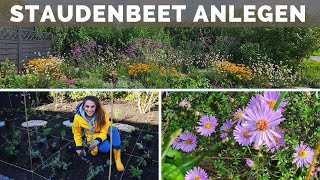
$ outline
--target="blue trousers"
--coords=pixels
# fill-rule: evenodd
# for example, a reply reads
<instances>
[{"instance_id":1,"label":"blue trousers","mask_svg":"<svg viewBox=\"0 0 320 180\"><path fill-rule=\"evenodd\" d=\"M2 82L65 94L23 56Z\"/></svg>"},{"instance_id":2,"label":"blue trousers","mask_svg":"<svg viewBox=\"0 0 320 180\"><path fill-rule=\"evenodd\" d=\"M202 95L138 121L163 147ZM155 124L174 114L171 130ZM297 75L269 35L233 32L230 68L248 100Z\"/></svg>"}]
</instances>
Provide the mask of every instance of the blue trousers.
<instances>
[{"instance_id":1,"label":"blue trousers","mask_svg":"<svg viewBox=\"0 0 320 180\"><path fill-rule=\"evenodd\" d=\"M110 133L111 135L111 130L112 132L112 148L116 149L120 149L121 147L121 141L119 132L117 128L113 126L110 126L108 130L108 138L102 142L98 145L98 150L103 153L105 153L109 152L110 148L110 143L108 139L109 138L111 138Z\"/></svg>"}]
</instances>

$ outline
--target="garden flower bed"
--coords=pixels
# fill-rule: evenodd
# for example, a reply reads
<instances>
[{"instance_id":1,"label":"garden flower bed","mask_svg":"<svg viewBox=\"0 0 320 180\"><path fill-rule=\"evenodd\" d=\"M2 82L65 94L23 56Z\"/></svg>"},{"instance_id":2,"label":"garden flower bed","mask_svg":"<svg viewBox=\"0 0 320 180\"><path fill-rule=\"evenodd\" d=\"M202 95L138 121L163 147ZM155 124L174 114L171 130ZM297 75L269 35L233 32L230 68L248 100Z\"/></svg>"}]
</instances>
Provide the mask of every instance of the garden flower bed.
<instances>
[{"instance_id":1,"label":"garden flower bed","mask_svg":"<svg viewBox=\"0 0 320 180\"><path fill-rule=\"evenodd\" d=\"M320 171L318 162L320 158L315 156L316 152L320 150L320 146L317 142L320 136L320 100L318 92L216 92L172 92L167 95L163 95L162 127L164 135L162 157L162 177L167 180L192 179L198 176L204 179L248 179L284 179L299 178L304 179L308 176L319 179Z\"/></svg>"},{"instance_id":2,"label":"garden flower bed","mask_svg":"<svg viewBox=\"0 0 320 180\"><path fill-rule=\"evenodd\" d=\"M55 42L53 54L40 54L38 58L32 58L25 61L21 73L17 73L17 69L12 63L17 59L0 59L0 88L69 88L73 89L80 88L103 88L107 89L116 88L128 89L149 88L187 88L191 89L212 88L280 88L284 87L291 88L299 86L308 87L320 87L318 75L320 71L316 62L303 62L315 50L319 50L320 29L316 28L287 27L279 28L274 27L246 28L201 27L197 28L165 28L161 27L153 28L88 28L81 27L77 28L47 28L41 30L55 33ZM10 49L3 48L4 53Z\"/></svg>"},{"instance_id":3,"label":"garden flower bed","mask_svg":"<svg viewBox=\"0 0 320 180\"><path fill-rule=\"evenodd\" d=\"M1 118L5 119L6 125L0 128L0 174L15 179L107 179L109 176L110 153L99 153L96 157L87 152L85 156L79 157L75 151L75 145L71 128L67 127L62 124L65 120L73 120L74 113L73 112L76 102L64 103L58 105L48 104L28 109L29 119L39 119L47 121L47 125L43 127L34 127L29 129L21 127L21 123L25 122L24 110L18 109L7 109L5 113L2 113ZM119 102L114 104L114 108L126 113L118 123L126 124L135 127L135 131L131 132L120 131L122 143L122 162L125 168L124 172L118 172L112 164L111 179L152 179L158 177L158 111L152 111L145 114L141 114L133 108L134 104L129 102ZM32 161L30 156L29 147L31 147ZM105 109L110 110L110 105L107 105ZM16 114L11 116L6 116L12 113Z\"/></svg>"}]
</instances>

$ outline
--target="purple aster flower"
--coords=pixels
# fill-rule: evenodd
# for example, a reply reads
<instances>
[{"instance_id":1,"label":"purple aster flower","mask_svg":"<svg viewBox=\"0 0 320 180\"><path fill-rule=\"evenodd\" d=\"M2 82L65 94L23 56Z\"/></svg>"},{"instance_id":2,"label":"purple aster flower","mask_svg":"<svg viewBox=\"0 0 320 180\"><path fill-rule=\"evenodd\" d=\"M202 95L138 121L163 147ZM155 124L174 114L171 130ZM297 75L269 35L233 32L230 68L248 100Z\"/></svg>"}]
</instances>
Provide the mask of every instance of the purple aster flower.
<instances>
[{"instance_id":1,"label":"purple aster flower","mask_svg":"<svg viewBox=\"0 0 320 180\"><path fill-rule=\"evenodd\" d=\"M214 131L215 133L215 127L218 125L217 120L215 117L210 115L211 116L206 115L201 117L199 122L197 123L201 126L197 126L196 128L198 133L199 131L200 135L205 136L210 136Z\"/></svg>"},{"instance_id":2,"label":"purple aster flower","mask_svg":"<svg viewBox=\"0 0 320 180\"><path fill-rule=\"evenodd\" d=\"M254 146L257 147L261 145L267 145L269 148L272 144L276 146L276 140L275 142L274 136L278 138L282 138L280 137L282 136L273 129L280 124L284 119L281 114L271 109L267 106L259 106L261 107L246 109L244 114L243 117L246 121L247 119L247 123L243 125L244 127L249 128L250 132L249 134L250 138L250 142L255 142Z\"/></svg>"},{"instance_id":3,"label":"purple aster flower","mask_svg":"<svg viewBox=\"0 0 320 180\"><path fill-rule=\"evenodd\" d=\"M182 141L179 136L175 138L171 145L174 149L179 150L181 146L182 142L181 144Z\"/></svg>"},{"instance_id":4,"label":"purple aster flower","mask_svg":"<svg viewBox=\"0 0 320 180\"><path fill-rule=\"evenodd\" d=\"M263 104L267 104L271 109L273 109L280 95L280 92L265 92L261 98ZM283 99L278 108L279 108L279 110L283 111L285 106L286 106L287 102Z\"/></svg>"},{"instance_id":5,"label":"purple aster flower","mask_svg":"<svg viewBox=\"0 0 320 180\"><path fill-rule=\"evenodd\" d=\"M250 139L249 132L249 128L242 127L241 125L237 125L235 128L234 133L233 131L234 138L239 144L243 146L247 146L251 144Z\"/></svg>"},{"instance_id":6,"label":"purple aster flower","mask_svg":"<svg viewBox=\"0 0 320 180\"><path fill-rule=\"evenodd\" d=\"M247 158L246 161L246 165L249 167L253 167L254 165L254 163L251 159Z\"/></svg>"},{"instance_id":7,"label":"purple aster flower","mask_svg":"<svg viewBox=\"0 0 320 180\"><path fill-rule=\"evenodd\" d=\"M187 172L185 176L185 180L209 180L208 176L204 169L203 169L200 167L194 167L194 168L188 171Z\"/></svg>"},{"instance_id":8,"label":"purple aster flower","mask_svg":"<svg viewBox=\"0 0 320 180\"><path fill-rule=\"evenodd\" d=\"M237 121L238 126L239 125L244 121L243 117L244 109L238 108L240 109L236 109L238 110L233 114L233 118L236 122Z\"/></svg>"},{"instance_id":9,"label":"purple aster flower","mask_svg":"<svg viewBox=\"0 0 320 180\"><path fill-rule=\"evenodd\" d=\"M197 137L191 132L187 130L187 131L183 132L185 133L180 134L181 143L180 148L181 150L185 152L189 152L195 149L197 145Z\"/></svg>"},{"instance_id":10,"label":"purple aster flower","mask_svg":"<svg viewBox=\"0 0 320 180\"><path fill-rule=\"evenodd\" d=\"M189 101L188 102L188 98L186 98L182 100L179 104L179 106L183 108L187 108L187 109L191 107L191 105Z\"/></svg>"},{"instance_id":11,"label":"purple aster flower","mask_svg":"<svg viewBox=\"0 0 320 180\"><path fill-rule=\"evenodd\" d=\"M247 108L255 108L253 107L258 108L260 105L261 107L262 102L261 98L263 97L259 94L257 94L251 98L247 106Z\"/></svg>"},{"instance_id":12,"label":"purple aster flower","mask_svg":"<svg viewBox=\"0 0 320 180\"><path fill-rule=\"evenodd\" d=\"M229 132L230 132L233 125L233 124L232 120L227 120L221 127L220 131L221 131L220 137L223 139L227 137Z\"/></svg>"},{"instance_id":13,"label":"purple aster flower","mask_svg":"<svg viewBox=\"0 0 320 180\"><path fill-rule=\"evenodd\" d=\"M303 144L305 143L301 142L299 146L299 143L295 148L294 158L293 163L295 163L298 168L301 167L307 167L310 163L311 165L312 159L313 161L314 151L308 146Z\"/></svg>"},{"instance_id":14,"label":"purple aster flower","mask_svg":"<svg viewBox=\"0 0 320 180\"><path fill-rule=\"evenodd\" d=\"M275 128L275 130L280 136L280 138L279 138L275 136L273 136L274 139L276 143L275 145L273 144L269 147L267 147L269 152L275 153L273 152L279 149L285 145L284 139L283 130L279 128Z\"/></svg>"}]
</instances>

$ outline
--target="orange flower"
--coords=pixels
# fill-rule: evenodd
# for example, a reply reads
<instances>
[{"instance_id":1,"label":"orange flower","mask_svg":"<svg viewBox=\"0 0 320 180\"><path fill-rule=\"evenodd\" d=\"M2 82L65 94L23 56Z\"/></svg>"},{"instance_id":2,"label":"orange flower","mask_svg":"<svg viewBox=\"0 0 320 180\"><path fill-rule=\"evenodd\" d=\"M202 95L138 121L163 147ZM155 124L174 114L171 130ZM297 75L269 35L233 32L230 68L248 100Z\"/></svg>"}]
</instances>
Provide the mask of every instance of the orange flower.
<instances>
[{"instance_id":1,"label":"orange flower","mask_svg":"<svg viewBox=\"0 0 320 180\"><path fill-rule=\"evenodd\" d=\"M253 73L250 69L250 68L243 64L238 64L232 63L228 61L222 61L215 63L215 65L219 70L224 71L230 74L235 76L236 77L241 80L251 80L253 75Z\"/></svg>"}]
</instances>

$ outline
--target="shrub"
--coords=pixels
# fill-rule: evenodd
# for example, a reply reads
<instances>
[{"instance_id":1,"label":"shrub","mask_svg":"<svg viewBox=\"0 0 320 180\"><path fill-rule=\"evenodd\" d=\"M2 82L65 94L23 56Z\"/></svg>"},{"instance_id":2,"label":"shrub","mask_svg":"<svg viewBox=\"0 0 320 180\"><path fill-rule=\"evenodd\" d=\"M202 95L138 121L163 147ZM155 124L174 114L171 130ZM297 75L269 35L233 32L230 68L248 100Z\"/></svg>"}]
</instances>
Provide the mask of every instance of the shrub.
<instances>
[{"instance_id":1,"label":"shrub","mask_svg":"<svg viewBox=\"0 0 320 180\"><path fill-rule=\"evenodd\" d=\"M311 86L319 86L320 82L320 62L313 61L309 60L305 60L299 65L301 65L300 70L301 75L300 73L301 78L300 80L302 84L305 84Z\"/></svg>"},{"instance_id":2,"label":"shrub","mask_svg":"<svg viewBox=\"0 0 320 180\"><path fill-rule=\"evenodd\" d=\"M211 86L209 82L209 79L205 78L206 77L197 76L193 78L192 78L185 76L182 76L172 79L171 86L173 88L185 88L189 89L204 88L210 88Z\"/></svg>"},{"instance_id":3,"label":"shrub","mask_svg":"<svg viewBox=\"0 0 320 180\"><path fill-rule=\"evenodd\" d=\"M0 88L4 88L9 86L10 82L17 74L17 69L14 64L10 63L11 62L7 59L4 60L4 61L0 63Z\"/></svg>"}]
</instances>

